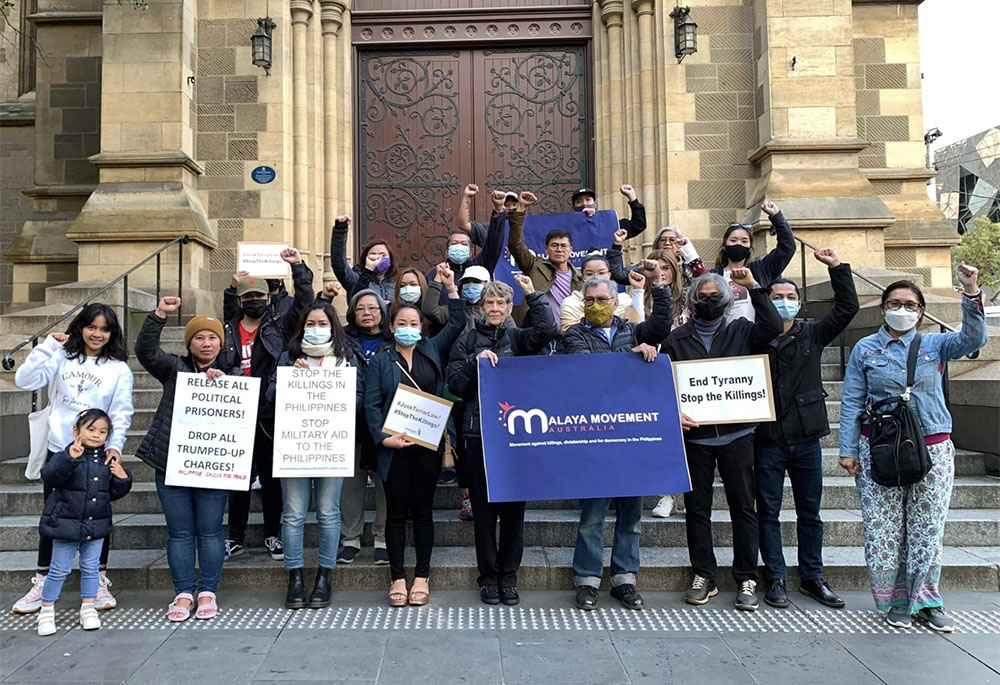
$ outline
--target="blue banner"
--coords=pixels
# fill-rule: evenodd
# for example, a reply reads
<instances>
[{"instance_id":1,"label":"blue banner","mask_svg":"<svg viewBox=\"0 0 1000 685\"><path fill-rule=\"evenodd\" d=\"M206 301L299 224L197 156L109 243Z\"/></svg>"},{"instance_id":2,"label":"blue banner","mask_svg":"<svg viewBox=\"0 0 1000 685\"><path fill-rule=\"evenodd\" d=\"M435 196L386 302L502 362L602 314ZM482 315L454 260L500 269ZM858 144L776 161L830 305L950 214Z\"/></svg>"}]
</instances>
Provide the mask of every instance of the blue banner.
<instances>
[{"instance_id":1,"label":"blue banner","mask_svg":"<svg viewBox=\"0 0 1000 685\"><path fill-rule=\"evenodd\" d=\"M598 248L603 256L614 241L614 233L620 227L616 210L599 210L591 217L580 211L557 214L540 214L526 216L524 230L525 245L536 255L545 255L545 238L550 230L561 228L571 232L573 250L570 261L575 266L579 268L583 259L592 248ZM513 280L513 275L522 272L515 263L508 248L509 224L505 226L504 250L494 272L494 279L505 282L514 289L514 305L521 305L523 294Z\"/></svg>"},{"instance_id":2,"label":"blue banner","mask_svg":"<svg viewBox=\"0 0 1000 685\"><path fill-rule=\"evenodd\" d=\"M611 353L601 354L501 358L494 369L486 359L479 359L479 392L482 437L490 502L499 502L674 494L691 490L669 357L661 354L650 364L639 354Z\"/></svg>"}]
</instances>

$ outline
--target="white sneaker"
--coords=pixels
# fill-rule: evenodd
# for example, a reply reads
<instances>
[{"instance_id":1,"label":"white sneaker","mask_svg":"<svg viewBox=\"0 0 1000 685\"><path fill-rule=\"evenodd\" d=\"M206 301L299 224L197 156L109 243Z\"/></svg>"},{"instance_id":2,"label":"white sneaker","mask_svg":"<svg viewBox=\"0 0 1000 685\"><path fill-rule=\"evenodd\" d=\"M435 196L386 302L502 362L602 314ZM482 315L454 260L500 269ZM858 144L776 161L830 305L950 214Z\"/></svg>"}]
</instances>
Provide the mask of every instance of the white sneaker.
<instances>
[{"instance_id":1,"label":"white sneaker","mask_svg":"<svg viewBox=\"0 0 1000 685\"><path fill-rule=\"evenodd\" d=\"M658 504L652 509L652 516L659 518L669 518L674 510L674 497L671 495L665 495L660 498Z\"/></svg>"},{"instance_id":2,"label":"white sneaker","mask_svg":"<svg viewBox=\"0 0 1000 685\"><path fill-rule=\"evenodd\" d=\"M96 630L101 628L101 622L96 609L93 603L82 603L80 611L80 622L84 630Z\"/></svg>"},{"instance_id":3,"label":"white sneaker","mask_svg":"<svg viewBox=\"0 0 1000 685\"><path fill-rule=\"evenodd\" d=\"M101 572L100 575L99 585L94 603L94 608L98 611L113 609L117 607L117 601L108 588L112 587L112 582L107 577L105 572Z\"/></svg>"},{"instance_id":4,"label":"white sneaker","mask_svg":"<svg viewBox=\"0 0 1000 685\"><path fill-rule=\"evenodd\" d=\"M54 605L47 607L41 607L37 619L37 634L40 636L49 636L55 634L57 630L55 622L55 616Z\"/></svg>"},{"instance_id":5,"label":"white sneaker","mask_svg":"<svg viewBox=\"0 0 1000 685\"><path fill-rule=\"evenodd\" d=\"M42 591L46 576L41 574L36 573L31 580L32 586L31 590L27 593L14 604L12 608L13 613L20 614L29 614L37 612L41 608L42 602Z\"/></svg>"},{"instance_id":6,"label":"white sneaker","mask_svg":"<svg viewBox=\"0 0 1000 685\"><path fill-rule=\"evenodd\" d=\"M255 478L251 485L251 490L259 490L261 489L261 485L260 481L258 476L258 478Z\"/></svg>"}]
</instances>

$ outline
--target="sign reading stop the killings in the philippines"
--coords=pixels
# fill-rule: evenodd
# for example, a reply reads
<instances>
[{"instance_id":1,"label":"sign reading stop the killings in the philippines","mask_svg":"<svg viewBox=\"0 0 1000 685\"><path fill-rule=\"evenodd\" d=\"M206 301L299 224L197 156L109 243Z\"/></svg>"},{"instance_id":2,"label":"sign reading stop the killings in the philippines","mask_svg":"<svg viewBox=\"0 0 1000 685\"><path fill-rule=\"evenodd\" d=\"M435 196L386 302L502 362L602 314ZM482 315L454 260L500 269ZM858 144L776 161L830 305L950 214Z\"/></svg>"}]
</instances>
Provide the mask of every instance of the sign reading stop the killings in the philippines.
<instances>
[{"instance_id":1,"label":"sign reading stop the killings in the philippines","mask_svg":"<svg viewBox=\"0 0 1000 685\"><path fill-rule=\"evenodd\" d=\"M182 373L177 374L165 481L166 485L188 487L245 491L249 489L259 394L260 379L243 376L223 376L211 381L204 373Z\"/></svg>"},{"instance_id":2,"label":"sign reading stop the killings in the philippines","mask_svg":"<svg viewBox=\"0 0 1000 685\"><path fill-rule=\"evenodd\" d=\"M288 477L352 477L354 473L357 370L346 364L335 366L331 364L306 368L282 366L277 369L276 381L274 446L272 475L277 478Z\"/></svg>"}]
</instances>

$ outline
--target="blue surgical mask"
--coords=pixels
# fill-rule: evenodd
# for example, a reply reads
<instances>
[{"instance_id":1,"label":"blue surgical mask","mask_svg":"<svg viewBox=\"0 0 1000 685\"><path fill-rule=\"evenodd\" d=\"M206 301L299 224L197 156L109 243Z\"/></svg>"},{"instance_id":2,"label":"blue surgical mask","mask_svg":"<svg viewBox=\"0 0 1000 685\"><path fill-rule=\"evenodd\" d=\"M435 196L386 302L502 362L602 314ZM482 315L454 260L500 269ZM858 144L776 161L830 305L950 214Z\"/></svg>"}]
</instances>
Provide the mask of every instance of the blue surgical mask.
<instances>
[{"instance_id":1,"label":"blue surgical mask","mask_svg":"<svg viewBox=\"0 0 1000 685\"><path fill-rule=\"evenodd\" d=\"M305 327L303 333L303 338L304 342L314 345L322 345L330 342L332 335L332 329L329 327Z\"/></svg>"},{"instance_id":2,"label":"blue surgical mask","mask_svg":"<svg viewBox=\"0 0 1000 685\"><path fill-rule=\"evenodd\" d=\"M462 290L462 295L465 300L470 303L476 303L480 301L484 287L484 285L479 283L468 283L463 285Z\"/></svg>"},{"instance_id":3,"label":"blue surgical mask","mask_svg":"<svg viewBox=\"0 0 1000 685\"><path fill-rule=\"evenodd\" d=\"M401 286L399 292L400 299L409 303L415 303L421 298L421 290L419 286L406 285L408 286Z\"/></svg>"},{"instance_id":4,"label":"blue surgical mask","mask_svg":"<svg viewBox=\"0 0 1000 685\"><path fill-rule=\"evenodd\" d=\"M410 347L416 344L421 339L422 335L420 329L408 327L399 327L394 330L394 338L397 343L405 347Z\"/></svg>"},{"instance_id":5,"label":"blue surgical mask","mask_svg":"<svg viewBox=\"0 0 1000 685\"><path fill-rule=\"evenodd\" d=\"M799 302L785 299L771 301L777 311L783 322L787 322L792 320L797 316L800 307Z\"/></svg>"},{"instance_id":6,"label":"blue surgical mask","mask_svg":"<svg viewBox=\"0 0 1000 685\"><path fill-rule=\"evenodd\" d=\"M450 261L456 264L463 264L470 258L470 250L469 246L458 244L448 246L448 257Z\"/></svg>"}]
</instances>

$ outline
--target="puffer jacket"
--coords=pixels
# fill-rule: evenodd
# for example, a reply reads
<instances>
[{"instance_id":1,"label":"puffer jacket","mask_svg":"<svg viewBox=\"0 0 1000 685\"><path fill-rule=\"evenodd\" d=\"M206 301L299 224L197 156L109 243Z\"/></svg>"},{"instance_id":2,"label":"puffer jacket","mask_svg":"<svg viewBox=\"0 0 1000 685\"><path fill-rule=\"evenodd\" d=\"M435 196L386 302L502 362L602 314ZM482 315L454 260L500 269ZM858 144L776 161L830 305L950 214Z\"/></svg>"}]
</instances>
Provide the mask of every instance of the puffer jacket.
<instances>
[{"instance_id":1,"label":"puffer jacket","mask_svg":"<svg viewBox=\"0 0 1000 685\"><path fill-rule=\"evenodd\" d=\"M105 452L103 448L85 449L80 458L71 458L67 448L51 456L42 469L42 477L45 483L53 488L45 503L39 526L40 533L52 539L68 541L82 541L103 539L112 532L112 509L110 503L125 496L132 487L131 474L124 479L113 476L105 462Z\"/></svg>"},{"instance_id":2,"label":"puffer jacket","mask_svg":"<svg viewBox=\"0 0 1000 685\"><path fill-rule=\"evenodd\" d=\"M346 292L348 299L352 299L357 292L364 289L372 289L379 293L384 302L393 302L395 293L395 285L396 265L392 264L387 272L380 279L377 275L360 265L352 267L347 260L348 223L336 222L331 232L331 245L330 250L332 270Z\"/></svg>"},{"instance_id":3,"label":"puffer jacket","mask_svg":"<svg viewBox=\"0 0 1000 685\"><path fill-rule=\"evenodd\" d=\"M152 311L143 324L135 343L135 354L143 368L162 384L162 396L150 427L135 455L156 470L165 473L170 436L177 374L181 372L203 372L210 368L217 368L231 375L240 375L239 366L226 368L222 353L211 365L200 367L190 354L183 357L165 352L160 348L160 337L167 320L160 318Z\"/></svg>"},{"instance_id":4,"label":"puffer jacket","mask_svg":"<svg viewBox=\"0 0 1000 685\"><path fill-rule=\"evenodd\" d=\"M671 330L673 302L668 289L662 286L653 286L652 291L653 306L649 319L643 323L634 324L615 316L612 328L614 332L610 344L600 328L594 326L585 320L568 328L563 335L564 354L575 354L621 352L628 352L642 342L658 347L667 337Z\"/></svg>"},{"instance_id":5,"label":"puffer jacket","mask_svg":"<svg viewBox=\"0 0 1000 685\"><path fill-rule=\"evenodd\" d=\"M450 391L463 400L462 422L459 428L466 437L481 437L478 395L478 366L477 355L486 350L491 350L499 357L527 356L536 354L557 337L558 331L548 299L543 293L533 292L525 298L531 313L529 319L535 323L531 328L508 327L504 324L493 326L478 320L473 329L467 331L458 339L452 349L447 371L447 382Z\"/></svg>"}]
</instances>

